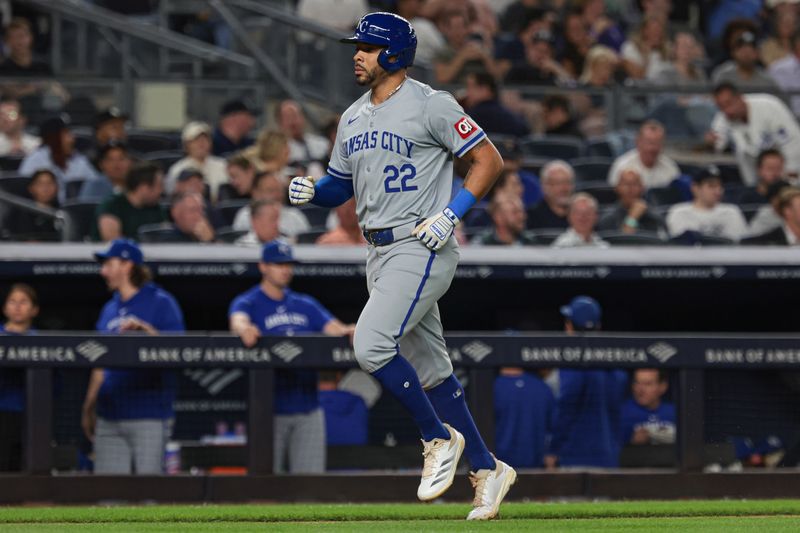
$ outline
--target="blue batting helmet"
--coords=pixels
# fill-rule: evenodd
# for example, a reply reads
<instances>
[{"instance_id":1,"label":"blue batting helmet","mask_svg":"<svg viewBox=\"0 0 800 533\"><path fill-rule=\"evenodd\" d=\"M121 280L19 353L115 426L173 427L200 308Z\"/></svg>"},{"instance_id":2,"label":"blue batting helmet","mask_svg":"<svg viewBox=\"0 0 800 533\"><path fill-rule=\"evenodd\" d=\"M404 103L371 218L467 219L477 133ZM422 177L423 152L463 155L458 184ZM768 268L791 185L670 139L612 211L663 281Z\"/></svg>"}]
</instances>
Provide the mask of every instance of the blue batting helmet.
<instances>
[{"instance_id":1,"label":"blue batting helmet","mask_svg":"<svg viewBox=\"0 0 800 533\"><path fill-rule=\"evenodd\" d=\"M378 56L378 64L389 73L412 66L414 60L417 43L415 31L407 20L395 14L384 12L377 12L364 15L359 21L353 35L339 41L345 43L363 43L386 47ZM396 58L393 62L389 58Z\"/></svg>"}]
</instances>

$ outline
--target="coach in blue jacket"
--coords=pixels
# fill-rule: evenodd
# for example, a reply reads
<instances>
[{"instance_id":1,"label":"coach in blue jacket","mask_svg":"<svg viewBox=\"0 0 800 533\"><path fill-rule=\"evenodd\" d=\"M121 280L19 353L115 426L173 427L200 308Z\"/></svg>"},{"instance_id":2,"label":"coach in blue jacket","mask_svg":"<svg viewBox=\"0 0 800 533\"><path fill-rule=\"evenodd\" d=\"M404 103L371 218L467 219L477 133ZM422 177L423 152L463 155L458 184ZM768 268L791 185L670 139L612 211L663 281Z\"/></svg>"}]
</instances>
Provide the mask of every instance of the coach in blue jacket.
<instances>
[{"instance_id":1,"label":"coach in blue jacket","mask_svg":"<svg viewBox=\"0 0 800 533\"><path fill-rule=\"evenodd\" d=\"M174 417L173 405L177 389L177 377L173 371L133 369L93 369L82 412L82 426L88 438L94 441L94 473L99 474L158 474L163 472L164 451ZM139 332L156 336L161 332L183 332L185 328L182 312L174 297L151 281L151 273L143 263L143 254L135 242L127 239L114 240L107 251L94 254L96 259L102 263L101 274L114 296L103 307L96 325L98 331L108 333Z\"/></svg>"},{"instance_id":2,"label":"coach in blue jacket","mask_svg":"<svg viewBox=\"0 0 800 533\"><path fill-rule=\"evenodd\" d=\"M559 369L559 390L553 434L550 443L549 453L544 460L546 467L565 466L614 467L619 466L620 440L620 412L627 387L627 373L621 370L590 369ZM586 296L579 296L560 309L565 319L565 332L572 334L579 331L600 330L601 308L594 299Z\"/></svg>"},{"instance_id":3,"label":"coach in blue jacket","mask_svg":"<svg viewBox=\"0 0 800 533\"><path fill-rule=\"evenodd\" d=\"M262 278L260 283L234 299L229 308L230 330L241 338L244 345L250 347L256 344L261 335L286 336L305 333L320 333L333 336L353 335L354 325L343 323L337 319L313 297L292 291L288 288L292 279L295 260L290 245L280 239L264 244L259 265ZM274 470L279 473L320 473L325 471L326 444L324 415L320 406L317 371L310 369L275 369Z\"/></svg>"}]
</instances>

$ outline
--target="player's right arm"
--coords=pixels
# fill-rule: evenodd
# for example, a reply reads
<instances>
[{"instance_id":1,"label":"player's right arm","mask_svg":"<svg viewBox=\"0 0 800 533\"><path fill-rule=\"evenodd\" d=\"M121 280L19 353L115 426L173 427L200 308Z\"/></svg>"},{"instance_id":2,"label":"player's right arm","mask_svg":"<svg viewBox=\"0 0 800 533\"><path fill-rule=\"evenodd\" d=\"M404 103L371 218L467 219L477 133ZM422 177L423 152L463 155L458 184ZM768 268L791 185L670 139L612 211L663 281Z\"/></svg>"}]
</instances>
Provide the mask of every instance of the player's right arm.
<instances>
[{"instance_id":1,"label":"player's right arm","mask_svg":"<svg viewBox=\"0 0 800 533\"><path fill-rule=\"evenodd\" d=\"M260 337L260 332L258 329L252 322L247 314L243 312L235 312L230 315L229 323L230 331L234 334L240 337L244 345L249 348L255 345Z\"/></svg>"},{"instance_id":2,"label":"player's right arm","mask_svg":"<svg viewBox=\"0 0 800 533\"><path fill-rule=\"evenodd\" d=\"M94 435L96 423L96 408L97 398L99 391L104 379L103 369L99 368L92 369L86 396L82 407L81 424L83 430L86 436L90 441L94 441Z\"/></svg>"}]
</instances>

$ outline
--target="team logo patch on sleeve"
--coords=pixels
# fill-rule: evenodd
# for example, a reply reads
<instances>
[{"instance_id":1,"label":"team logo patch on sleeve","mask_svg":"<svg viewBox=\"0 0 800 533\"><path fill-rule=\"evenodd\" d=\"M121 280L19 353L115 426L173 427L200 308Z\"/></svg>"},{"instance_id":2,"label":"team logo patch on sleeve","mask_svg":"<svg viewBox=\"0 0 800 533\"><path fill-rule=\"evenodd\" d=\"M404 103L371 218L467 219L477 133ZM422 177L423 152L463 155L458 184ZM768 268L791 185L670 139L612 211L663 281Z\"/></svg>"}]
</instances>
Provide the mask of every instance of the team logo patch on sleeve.
<instances>
[{"instance_id":1,"label":"team logo patch on sleeve","mask_svg":"<svg viewBox=\"0 0 800 533\"><path fill-rule=\"evenodd\" d=\"M454 127L462 139L466 139L476 131L477 131L477 127L466 117L464 117L454 124Z\"/></svg>"}]
</instances>

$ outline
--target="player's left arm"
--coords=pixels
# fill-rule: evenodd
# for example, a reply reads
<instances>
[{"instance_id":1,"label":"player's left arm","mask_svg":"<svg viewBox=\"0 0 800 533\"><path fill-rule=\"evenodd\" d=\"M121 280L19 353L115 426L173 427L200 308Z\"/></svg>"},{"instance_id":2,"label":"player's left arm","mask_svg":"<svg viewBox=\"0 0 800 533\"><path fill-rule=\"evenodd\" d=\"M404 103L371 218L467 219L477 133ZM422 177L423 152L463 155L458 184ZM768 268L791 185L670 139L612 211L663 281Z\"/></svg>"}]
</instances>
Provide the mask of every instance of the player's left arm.
<instances>
[{"instance_id":1,"label":"player's left arm","mask_svg":"<svg viewBox=\"0 0 800 533\"><path fill-rule=\"evenodd\" d=\"M449 239L456 226L472 206L487 194L494 184L503 168L503 160L496 148L488 139L484 138L476 143L469 151L462 155L462 159L470 163L470 168L464 181L464 186L456 195L442 212L429 218L415 228L413 235L417 236L428 248L435 251L441 248Z\"/></svg>"},{"instance_id":2,"label":"player's left arm","mask_svg":"<svg viewBox=\"0 0 800 533\"><path fill-rule=\"evenodd\" d=\"M355 330L355 324L346 324L334 317L325 324L322 331L325 335L332 336L349 336L353 334Z\"/></svg>"}]
</instances>

